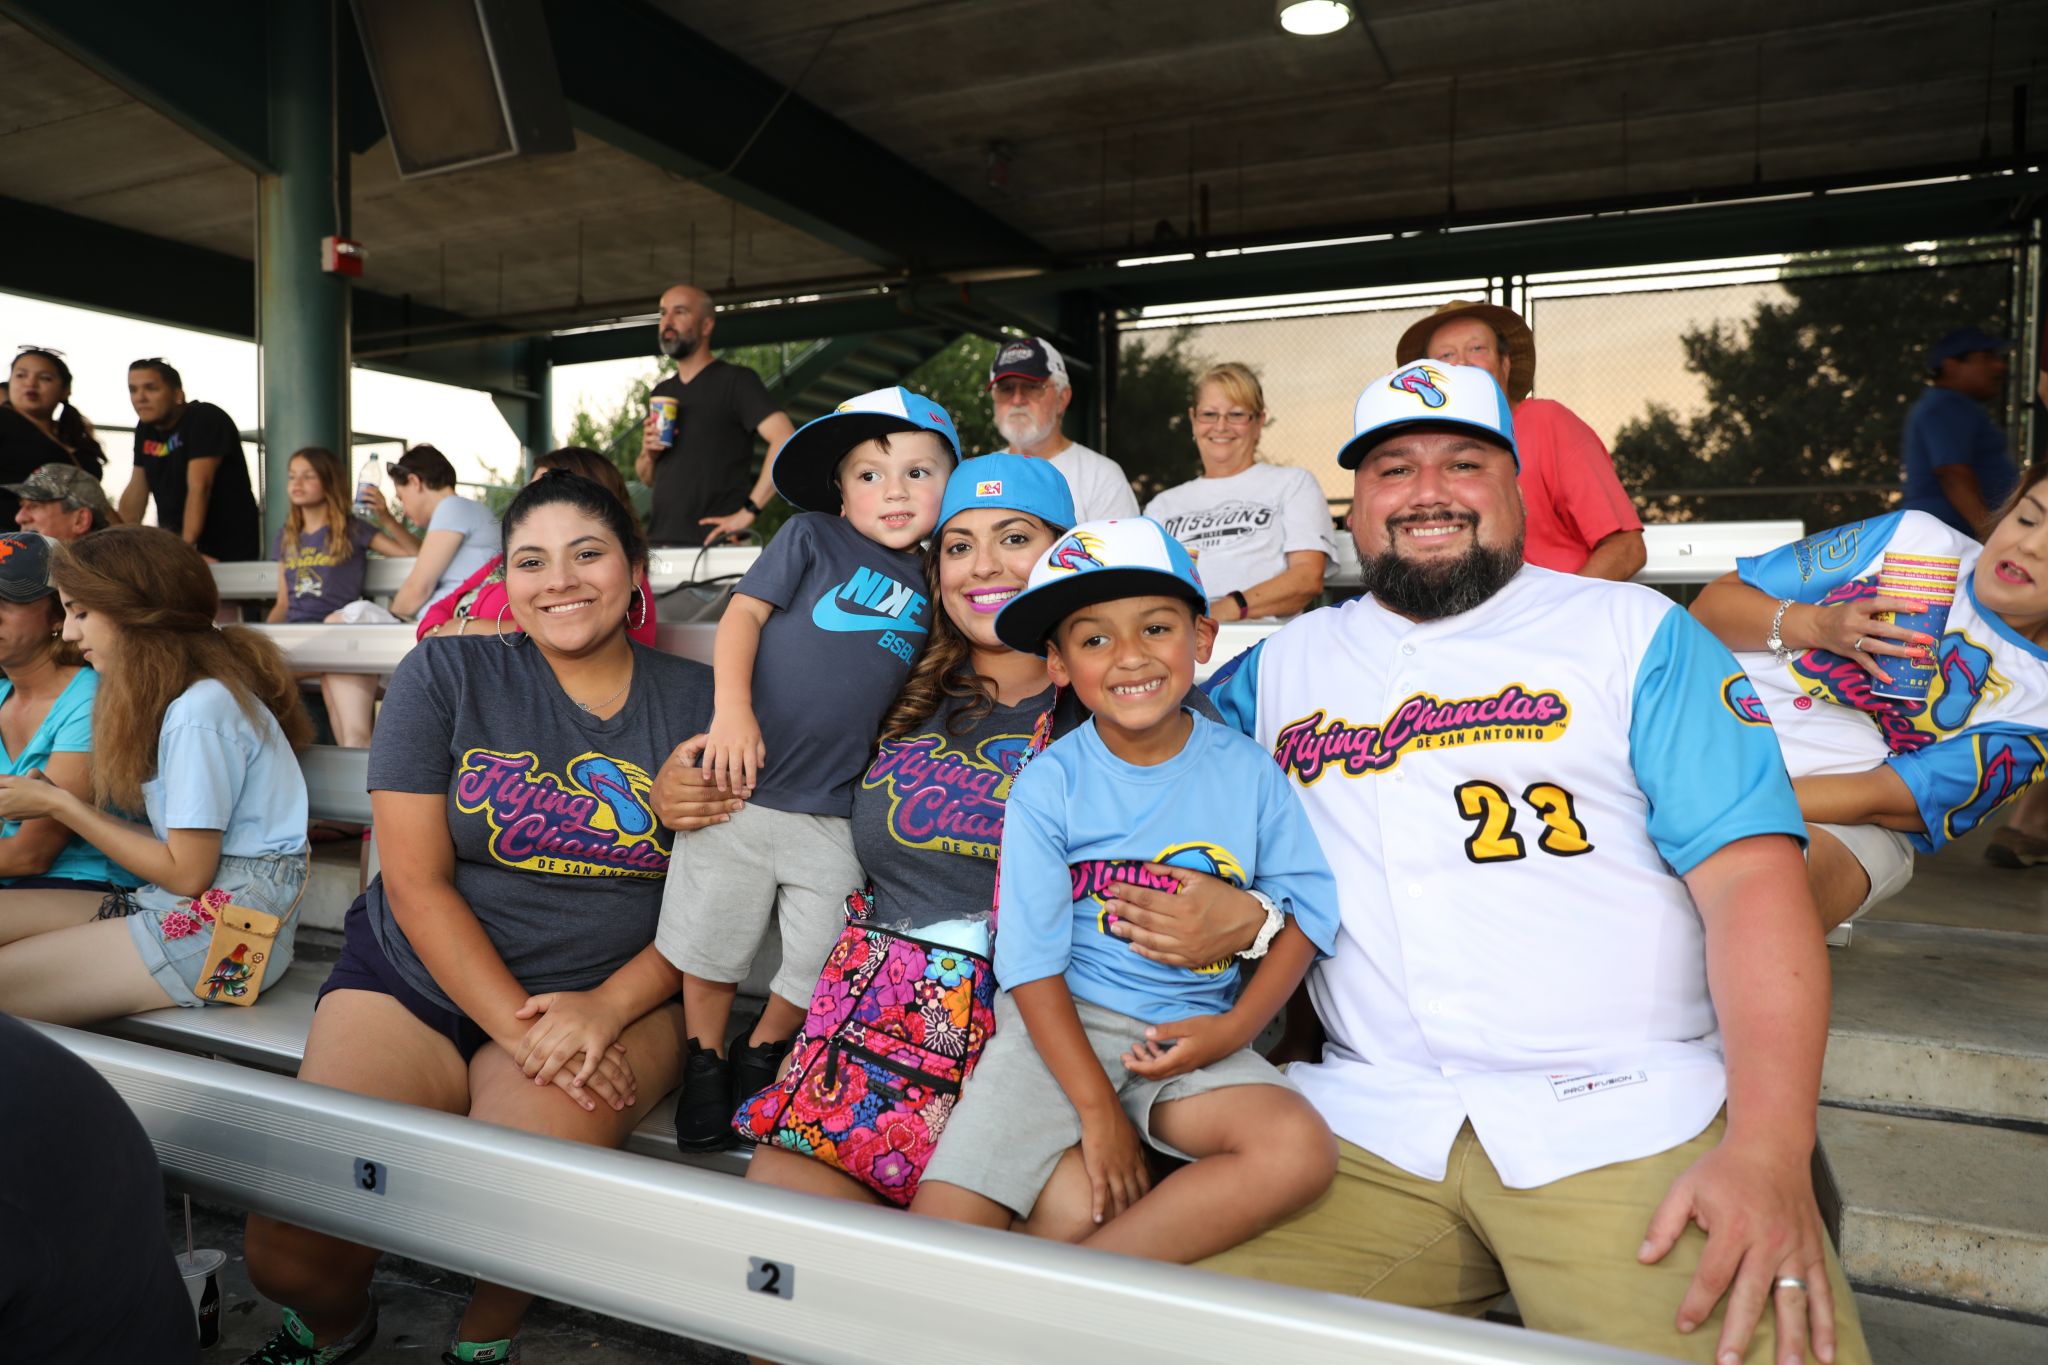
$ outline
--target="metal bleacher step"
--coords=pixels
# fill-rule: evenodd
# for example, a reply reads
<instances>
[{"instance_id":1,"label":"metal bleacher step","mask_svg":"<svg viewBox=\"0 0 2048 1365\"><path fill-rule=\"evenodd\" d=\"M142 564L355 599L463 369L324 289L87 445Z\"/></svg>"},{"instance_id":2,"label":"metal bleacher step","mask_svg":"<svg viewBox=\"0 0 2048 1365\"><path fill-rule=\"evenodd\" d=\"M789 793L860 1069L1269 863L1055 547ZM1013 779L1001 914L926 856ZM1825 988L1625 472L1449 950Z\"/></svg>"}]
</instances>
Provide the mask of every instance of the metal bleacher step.
<instances>
[{"instance_id":1,"label":"metal bleacher step","mask_svg":"<svg viewBox=\"0 0 2048 1365\"><path fill-rule=\"evenodd\" d=\"M1864 923L1849 951L1832 954L1834 1002L1822 1094L1824 1103L1878 1107L2048 1124L2048 935L1909 923Z\"/></svg>"},{"instance_id":2,"label":"metal bleacher step","mask_svg":"<svg viewBox=\"0 0 2048 1365\"><path fill-rule=\"evenodd\" d=\"M2023 1315L2048 1322L2048 1134L2030 1130L1823 1106L1818 1117L1822 1158L1819 1183L1823 1210L1833 1227L1845 1273L1855 1286L1915 1296L1963 1308Z\"/></svg>"}]
</instances>

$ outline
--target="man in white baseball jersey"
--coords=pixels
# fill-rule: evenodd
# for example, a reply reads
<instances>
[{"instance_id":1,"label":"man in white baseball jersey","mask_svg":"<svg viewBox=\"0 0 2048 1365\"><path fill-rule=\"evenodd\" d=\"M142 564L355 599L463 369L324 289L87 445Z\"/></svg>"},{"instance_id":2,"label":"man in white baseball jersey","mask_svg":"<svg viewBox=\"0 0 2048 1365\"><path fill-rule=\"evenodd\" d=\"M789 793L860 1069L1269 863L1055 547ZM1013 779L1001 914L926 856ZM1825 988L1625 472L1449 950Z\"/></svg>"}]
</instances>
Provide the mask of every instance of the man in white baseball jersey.
<instances>
[{"instance_id":1,"label":"man in white baseball jersey","mask_svg":"<svg viewBox=\"0 0 2048 1365\"><path fill-rule=\"evenodd\" d=\"M1801 818L1766 717L1731 655L1683 610L1651 590L1524 567L1511 413L1495 381L1482 369L1423 361L1377 380L1361 395L1340 465L1356 471L1352 520L1369 596L1303 616L1220 672L1211 693L1224 715L1269 748L1298 787L1340 884L1342 936L1309 985L1329 1038L1320 1062L1288 1073L1345 1142L1337 1183L1318 1205L1208 1265L1238 1273L1471 1315L1511 1288L1528 1326L1666 1355L1717 1361L1868 1360L1854 1308L1817 1212L1809 1173L1829 1000L1828 965L1800 859ZM1776 1333L1754 1331L1768 1303Z\"/></svg>"},{"instance_id":2,"label":"man in white baseball jersey","mask_svg":"<svg viewBox=\"0 0 2048 1365\"><path fill-rule=\"evenodd\" d=\"M1011 453L1049 460L1068 482L1079 521L1138 516L1138 503L1122 468L1108 457L1068 439L1061 428L1073 395L1065 359L1051 343L1036 336L1005 341L990 366L989 389L996 425Z\"/></svg>"}]
</instances>

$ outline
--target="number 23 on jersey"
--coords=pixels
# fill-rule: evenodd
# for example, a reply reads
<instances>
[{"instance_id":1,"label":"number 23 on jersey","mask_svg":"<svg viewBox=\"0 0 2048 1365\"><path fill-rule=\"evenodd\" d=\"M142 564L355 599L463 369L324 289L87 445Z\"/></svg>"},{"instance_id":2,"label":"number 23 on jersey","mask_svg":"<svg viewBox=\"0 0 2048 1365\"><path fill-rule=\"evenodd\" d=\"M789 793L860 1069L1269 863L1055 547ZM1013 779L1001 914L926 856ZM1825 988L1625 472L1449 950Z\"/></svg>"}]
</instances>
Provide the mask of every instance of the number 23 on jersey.
<instances>
[{"instance_id":1,"label":"number 23 on jersey","mask_svg":"<svg viewBox=\"0 0 2048 1365\"><path fill-rule=\"evenodd\" d=\"M1489 781L1475 780L1460 784L1454 791L1460 816L1476 825L1474 831L1463 843L1468 860L1480 864L1520 860L1528 856L1527 844L1515 828L1519 811L1516 803L1502 787ZM1571 793L1555 783L1535 782L1522 792L1520 801L1535 813L1543 828L1536 838L1537 849L1556 857L1572 857L1592 851L1594 845L1576 813Z\"/></svg>"}]
</instances>

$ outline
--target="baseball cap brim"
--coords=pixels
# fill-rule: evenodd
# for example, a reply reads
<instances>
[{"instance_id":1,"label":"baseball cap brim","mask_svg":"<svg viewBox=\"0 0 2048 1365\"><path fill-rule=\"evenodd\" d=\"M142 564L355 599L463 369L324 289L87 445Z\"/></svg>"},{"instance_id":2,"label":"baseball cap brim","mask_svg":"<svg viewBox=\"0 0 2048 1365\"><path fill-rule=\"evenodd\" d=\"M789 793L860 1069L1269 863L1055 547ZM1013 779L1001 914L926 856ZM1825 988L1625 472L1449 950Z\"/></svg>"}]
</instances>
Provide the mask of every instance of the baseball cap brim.
<instances>
[{"instance_id":1,"label":"baseball cap brim","mask_svg":"<svg viewBox=\"0 0 2048 1365\"><path fill-rule=\"evenodd\" d=\"M1418 430L1439 430L1463 432L1476 436L1509 454L1519 470L1519 456L1512 446L1503 443L1499 432L1480 424L1447 417L1419 417L1412 421L1389 423L1357 435L1340 450L1337 461L1341 469L1355 470L1371 451L1381 443L1396 436Z\"/></svg>"},{"instance_id":2,"label":"baseball cap brim","mask_svg":"<svg viewBox=\"0 0 2048 1365\"><path fill-rule=\"evenodd\" d=\"M997 616L994 629L999 640L1014 651L1043 655L1047 639L1062 620L1089 605L1131 597L1165 596L1189 602L1198 616L1207 613L1208 603L1191 591L1187 582L1166 570L1146 567L1110 567L1057 580L1013 597Z\"/></svg>"},{"instance_id":3,"label":"baseball cap brim","mask_svg":"<svg viewBox=\"0 0 2048 1365\"><path fill-rule=\"evenodd\" d=\"M1040 372L1018 369L1011 369L992 373L987 386L991 388L1004 379L1021 379L1036 382L1051 382L1052 376L1049 371Z\"/></svg>"},{"instance_id":4,"label":"baseball cap brim","mask_svg":"<svg viewBox=\"0 0 2048 1365\"><path fill-rule=\"evenodd\" d=\"M855 411L830 413L815 419L793 434L776 455L772 473L774 487L783 498L803 511L838 512L844 503L835 475L839 463L853 448L876 437L923 431L937 437L957 465L958 453L944 434L903 417L888 413Z\"/></svg>"}]
</instances>

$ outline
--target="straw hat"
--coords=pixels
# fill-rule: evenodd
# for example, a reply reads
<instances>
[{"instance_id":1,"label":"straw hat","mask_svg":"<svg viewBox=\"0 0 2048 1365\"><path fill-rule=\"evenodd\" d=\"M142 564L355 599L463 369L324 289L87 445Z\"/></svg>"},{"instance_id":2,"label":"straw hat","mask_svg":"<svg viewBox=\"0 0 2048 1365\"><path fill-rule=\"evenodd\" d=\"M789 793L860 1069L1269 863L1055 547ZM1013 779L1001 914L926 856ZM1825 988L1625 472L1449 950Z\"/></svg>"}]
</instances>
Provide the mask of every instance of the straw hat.
<instances>
[{"instance_id":1,"label":"straw hat","mask_svg":"<svg viewBox=\"0 0 2048 1365\"><path fill-rule=\"evenodd\" d=\"M1426 357L1428 342L1438 327L1457 318L1470 317L1487 324L1501 339L1506 348L1509 361L1509 376L1505 394L1511 404L1520 402L1531 393L1536 365L1536 354L1532 331L1519 315L1506 307L1478 301L1454 300L1441 306L1405 331L1397 345L1397 364L1403 365Z\"/></svg>"}]
</instances>

